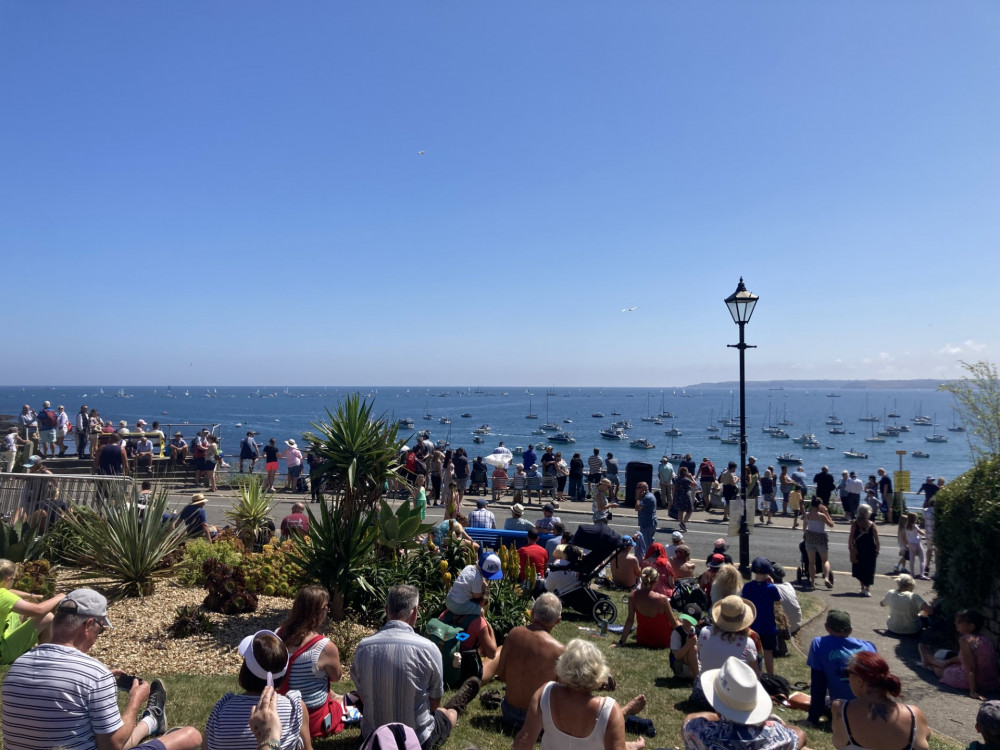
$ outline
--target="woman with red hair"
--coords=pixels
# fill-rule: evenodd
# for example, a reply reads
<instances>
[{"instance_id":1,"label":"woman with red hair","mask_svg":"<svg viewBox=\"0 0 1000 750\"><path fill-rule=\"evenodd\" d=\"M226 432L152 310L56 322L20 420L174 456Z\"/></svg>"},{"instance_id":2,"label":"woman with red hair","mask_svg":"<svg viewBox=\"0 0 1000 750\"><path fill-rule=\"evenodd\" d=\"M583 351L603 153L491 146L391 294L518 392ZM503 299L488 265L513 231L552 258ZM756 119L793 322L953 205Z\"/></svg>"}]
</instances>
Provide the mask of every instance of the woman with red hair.
<instances>
[{"instance_id":1,"label":"woman with red hair","mask_svg":"<svg viewBox=\"0 0 1000 750\"><path fill-rule=\"evenodd\" d=\"M832 704L832 743L839 750L858 750L887 747L909 750L928 750L930 730L922 709L893 700L901 695L900 679L890 673L887 662L876 653L864 651L855 653L846 669L851 689L856 698L851 700L835 700Z\"/></svg>"}]
</instances>

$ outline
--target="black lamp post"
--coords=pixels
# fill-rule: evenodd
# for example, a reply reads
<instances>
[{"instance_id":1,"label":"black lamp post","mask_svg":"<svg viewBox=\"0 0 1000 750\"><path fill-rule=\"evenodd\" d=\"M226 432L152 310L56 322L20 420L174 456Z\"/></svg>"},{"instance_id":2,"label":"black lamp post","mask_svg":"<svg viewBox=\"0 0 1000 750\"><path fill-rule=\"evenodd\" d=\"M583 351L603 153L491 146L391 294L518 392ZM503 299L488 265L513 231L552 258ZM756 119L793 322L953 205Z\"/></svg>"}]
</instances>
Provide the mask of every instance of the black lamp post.
<instances>
[{"instance_id":1,"label":"black lamp post","mask_svg":"<svg viewBox=\"0 0 1000 750\"><path fill-rule=\"evenodd\" d=\"M744 330L753 313L758 297L749 292L744 285L742 276L734 293L724 300L739 330L739 344L727 346L739 349L740 382L740 476L742 512L739 535L739 569L745 578L749 578L750 571L749 531L747 508L747 493L746 468L747 450L745 380L745 349L755 347L745 343Z\"/></svg>"}]
</instances>

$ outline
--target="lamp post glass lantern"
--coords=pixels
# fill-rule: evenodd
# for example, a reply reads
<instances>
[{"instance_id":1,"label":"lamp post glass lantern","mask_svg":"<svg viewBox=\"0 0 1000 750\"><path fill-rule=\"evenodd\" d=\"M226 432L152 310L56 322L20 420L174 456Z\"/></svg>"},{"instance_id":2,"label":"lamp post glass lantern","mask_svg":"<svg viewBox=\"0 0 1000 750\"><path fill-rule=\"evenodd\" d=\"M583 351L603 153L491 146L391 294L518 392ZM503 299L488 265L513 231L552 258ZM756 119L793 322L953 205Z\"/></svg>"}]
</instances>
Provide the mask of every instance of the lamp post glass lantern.
<instances>
[{"instance_id":1,"label":"lamp post glass lantern","mask_svg":"<svg viewBox=\"0 0 1000 750\"><path fill-rule=\"evenodd\" d=\"M742 504L739 537L739 570L746 579L750 577L749 528L747 510L747 462L745 372L745 349L755 347L745 343L744 330L752 315L759 297L747 291L741 276L736 291L724 300L732 317L739 329L739 344L727 346L739 349L740 387L740 487Z\"/></svg>"}]
</instances>

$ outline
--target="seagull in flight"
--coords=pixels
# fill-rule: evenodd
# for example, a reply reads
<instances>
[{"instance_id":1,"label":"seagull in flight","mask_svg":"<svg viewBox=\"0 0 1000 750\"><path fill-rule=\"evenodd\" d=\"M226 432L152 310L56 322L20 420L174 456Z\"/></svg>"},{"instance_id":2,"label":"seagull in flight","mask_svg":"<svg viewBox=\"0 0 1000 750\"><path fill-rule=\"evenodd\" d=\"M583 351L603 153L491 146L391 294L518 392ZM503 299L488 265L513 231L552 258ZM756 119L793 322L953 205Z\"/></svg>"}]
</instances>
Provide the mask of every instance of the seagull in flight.
<instances>
[{"instance_id":1,"label":"seagull in flight","mask_svg":"<svg viewBox=\"0 0 1000 750\"><path fill-rule=\"evenodd\" d=\"M631 307L622 309L621 312L624 313L636 311L638 309L635 305Z\"/></svg>"},{"instance_id":2,"label":"seagull in flight","mask_svg":"<svg viewBox=\"0 0 1000 750\"><path fill-rule=\"evenodd\" d=\"M421 150L422 151L418 151L418 155L424 155L425 153L425 151Z\"/></svg>"}]
</instances>

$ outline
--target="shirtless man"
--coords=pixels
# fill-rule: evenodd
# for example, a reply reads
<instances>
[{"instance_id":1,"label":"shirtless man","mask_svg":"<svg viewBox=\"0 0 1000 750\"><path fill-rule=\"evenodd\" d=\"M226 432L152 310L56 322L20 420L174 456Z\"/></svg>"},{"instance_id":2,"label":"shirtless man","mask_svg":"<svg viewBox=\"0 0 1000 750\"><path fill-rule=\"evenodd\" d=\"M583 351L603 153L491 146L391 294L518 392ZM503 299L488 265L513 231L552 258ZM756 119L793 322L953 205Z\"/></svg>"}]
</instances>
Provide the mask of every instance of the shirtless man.
<instances>
[{"instance_id":1,"label":"shirtless man","mask_svg":"<svg viewBox=\"0 0 1000 750\"><path fill-rule=\"evenodd\" d=\"M532 610L532 622L527 626L519 626L510 631L504 643L495 677L506 684L505 696L501 703L501 719L504 725L514 730L519 730L525 721L527 709L536 690L548 682L555 680L555 663L566 647L550 634L561 618L562 603L553 593L545 593L535 600Z\"/></svg>"},{"instance_id":2,"label":"shirtless man","mask_svg":"<svg viewBox=\"0 0 1000 750\"><path fill-rule=\"evenodd\" d=\"M612 578L615 584L625 589L630 590L635 588L641 574L641 569L634 552L635 543L631 536L622 536L623 541L627 545L621 549L611 561Z\"/></svg>"}]
</instances>

